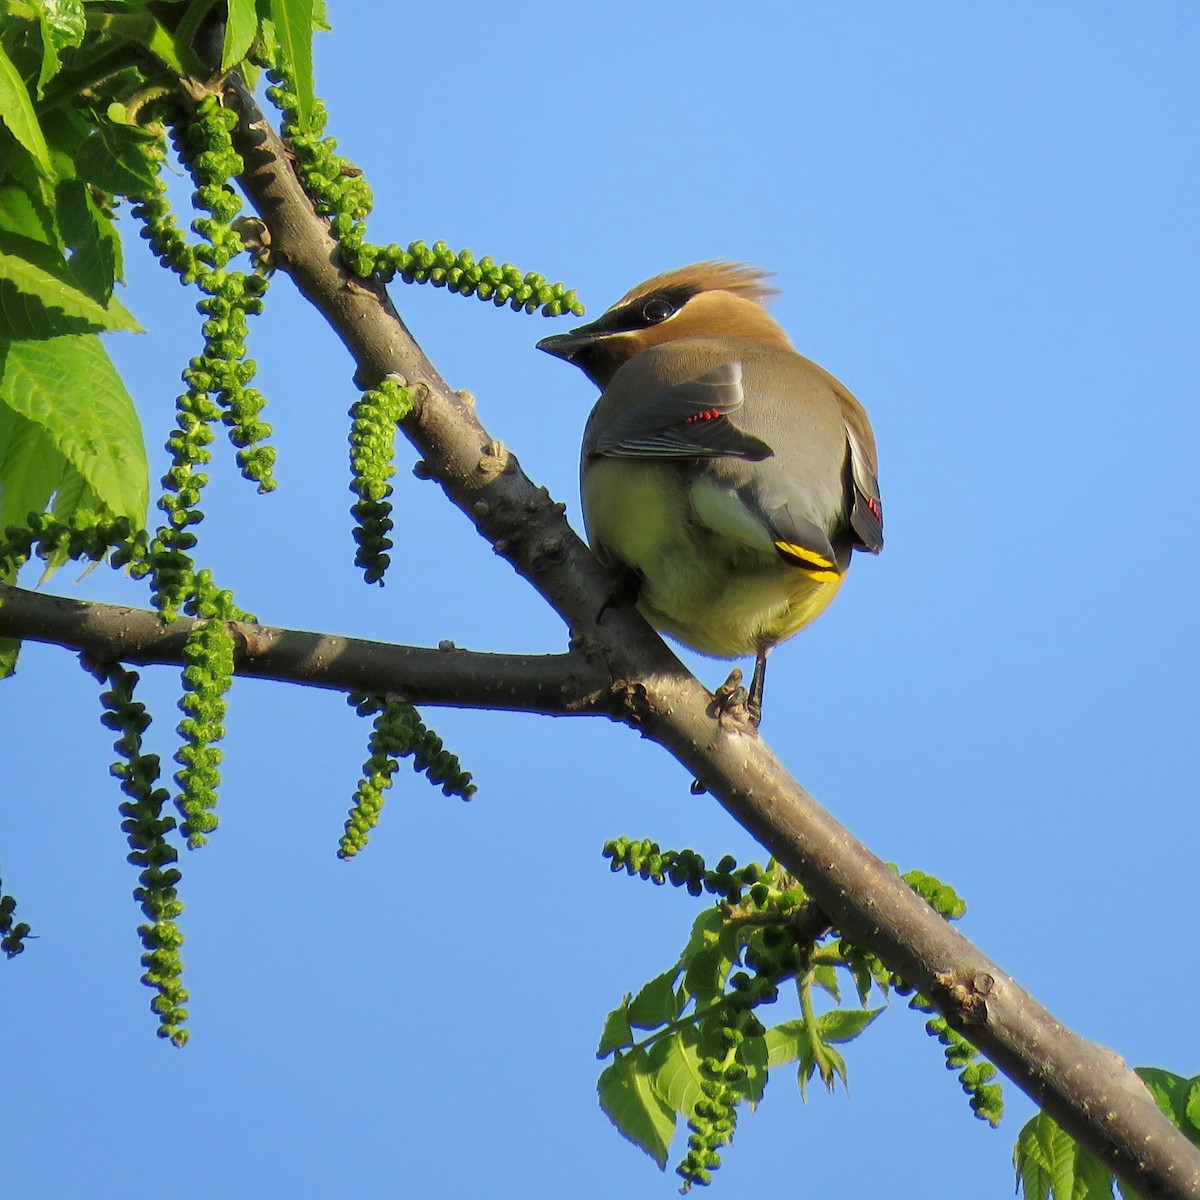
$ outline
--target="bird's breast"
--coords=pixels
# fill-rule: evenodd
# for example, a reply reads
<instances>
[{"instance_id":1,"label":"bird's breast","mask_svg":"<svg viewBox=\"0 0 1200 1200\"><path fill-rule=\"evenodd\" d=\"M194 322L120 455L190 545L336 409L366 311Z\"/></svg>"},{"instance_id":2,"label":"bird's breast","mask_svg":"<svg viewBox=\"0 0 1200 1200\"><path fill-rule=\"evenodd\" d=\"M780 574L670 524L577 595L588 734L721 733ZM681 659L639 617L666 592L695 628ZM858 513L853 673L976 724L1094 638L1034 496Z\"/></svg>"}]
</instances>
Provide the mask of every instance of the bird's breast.
<instances>
[{"instance_id":1,"label":"bird's breast","mask_svg":"<svg viewBox=\"0 0 1200 1200\"><path fill-rule=\"evenodd\" d=\"M585 460L582 484L584 516L591 545L605 562L633 569L643 579L638 606L655 627L700 652L717 657L739 657L784 640L815 619L834 598L842 580L819 582L782 560L774 548L769 530L733 491L718 487L692 463L596 457Z\"/></svg>"}]
</instances>

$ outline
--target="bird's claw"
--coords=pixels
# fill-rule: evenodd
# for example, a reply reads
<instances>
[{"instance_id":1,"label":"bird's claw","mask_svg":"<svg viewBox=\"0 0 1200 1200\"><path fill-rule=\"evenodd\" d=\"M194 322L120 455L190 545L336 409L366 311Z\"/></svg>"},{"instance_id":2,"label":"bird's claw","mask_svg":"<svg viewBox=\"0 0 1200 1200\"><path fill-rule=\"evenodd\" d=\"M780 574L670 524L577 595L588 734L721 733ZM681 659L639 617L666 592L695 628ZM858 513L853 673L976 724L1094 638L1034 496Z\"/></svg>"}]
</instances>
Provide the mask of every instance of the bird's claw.
<instances>
[{"instance_id":1,"label":"bird's claw","mask_svg":"<svg viewBox=\"0 0 1200 1200\"><path fill-rule=\"evenodd\" d=\"M739 668L735 668L724 683L716 689L710 712L722 726L741 731L756 729L761 718L761 708L753 703L746 690L742 685L743 673Z\"/></svg>"}]
</instances>

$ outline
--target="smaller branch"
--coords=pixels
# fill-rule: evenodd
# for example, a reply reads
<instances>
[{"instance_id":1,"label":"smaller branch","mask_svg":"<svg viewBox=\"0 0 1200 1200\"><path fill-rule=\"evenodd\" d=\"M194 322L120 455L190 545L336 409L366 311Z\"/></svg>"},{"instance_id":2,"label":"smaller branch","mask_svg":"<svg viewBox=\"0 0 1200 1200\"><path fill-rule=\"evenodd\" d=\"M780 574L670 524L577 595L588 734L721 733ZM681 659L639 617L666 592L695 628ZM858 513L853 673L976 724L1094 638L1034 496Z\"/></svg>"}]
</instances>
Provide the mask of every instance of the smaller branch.
<instances>
[{"instance_id":1,"label":"smaller branch","mask_svg":"<svg viewBox=\"0 0 1200 1200\"><path fill-rule=\"evenodd\" d=\"M528 712L550 715L618 715L620 704L608 675L593 657L578 649L558 655L516 655L459 650L449 643L435 650L238 622L230 622L235 642L235 671L237 675L337 690L399 695L413 704ZM197 620L183 616L168 624L150 610L63 598L0 584L0 636L53 644L88 654L92 659L142 665L184 665L183 647Z\"/></svg>"}]
</instances>

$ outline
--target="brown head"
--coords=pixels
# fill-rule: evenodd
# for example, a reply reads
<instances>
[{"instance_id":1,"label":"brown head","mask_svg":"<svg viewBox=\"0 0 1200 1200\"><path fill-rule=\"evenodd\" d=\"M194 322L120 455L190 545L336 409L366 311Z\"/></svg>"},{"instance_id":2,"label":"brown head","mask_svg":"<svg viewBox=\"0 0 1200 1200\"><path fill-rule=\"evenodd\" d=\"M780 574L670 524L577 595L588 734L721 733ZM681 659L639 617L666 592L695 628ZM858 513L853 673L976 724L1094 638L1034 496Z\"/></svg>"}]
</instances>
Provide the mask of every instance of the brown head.
<instances>
[{"instance_id":1,"label":"brown head","mask_svg":"<svg viewBox=\"0 0 1200 1200\"><path fill-rule=\"evenodd\" d=\"M767 284L767 273L748 265L721 261L705 261L663 273L634 287L597 320L572 331L542 339L537 348L576 365L602 390L622 363L651 346L685 338L716 335L745 337L790 348L789 338L764 307L777 292Z\"/></svg>"}]
</instances>

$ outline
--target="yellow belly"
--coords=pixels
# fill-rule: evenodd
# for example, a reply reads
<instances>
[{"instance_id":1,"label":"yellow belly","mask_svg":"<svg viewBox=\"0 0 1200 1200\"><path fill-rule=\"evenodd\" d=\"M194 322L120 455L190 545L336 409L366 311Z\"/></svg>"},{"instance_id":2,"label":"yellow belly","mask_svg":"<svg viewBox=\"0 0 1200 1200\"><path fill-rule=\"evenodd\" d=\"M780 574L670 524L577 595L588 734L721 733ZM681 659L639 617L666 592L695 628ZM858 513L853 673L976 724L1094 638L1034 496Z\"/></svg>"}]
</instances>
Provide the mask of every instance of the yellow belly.
<instances>
[{"instance_id":1,"label":"yellow belly","mask_svg":"<svg viewBox=\"0 0 1200 1200\"><path fill-rule=\"evenodd\" d=\"M724 658L748 655L786 639L816 619L836 596L843 578L815 581L803 570L784 561L766 540L767 550L714 530L698 520L676 464L600 458L590 463L583 489L585 518L591 543L604 560L635 569L643 578L638 607L655 627L701 653Z\"/></svg>"}]
</instances>

